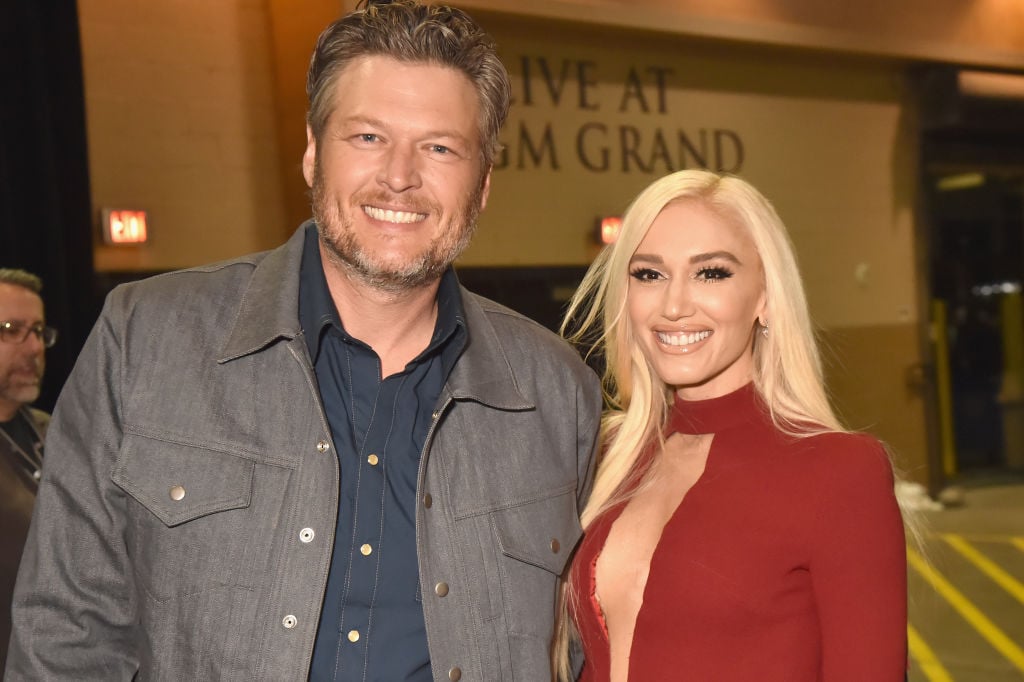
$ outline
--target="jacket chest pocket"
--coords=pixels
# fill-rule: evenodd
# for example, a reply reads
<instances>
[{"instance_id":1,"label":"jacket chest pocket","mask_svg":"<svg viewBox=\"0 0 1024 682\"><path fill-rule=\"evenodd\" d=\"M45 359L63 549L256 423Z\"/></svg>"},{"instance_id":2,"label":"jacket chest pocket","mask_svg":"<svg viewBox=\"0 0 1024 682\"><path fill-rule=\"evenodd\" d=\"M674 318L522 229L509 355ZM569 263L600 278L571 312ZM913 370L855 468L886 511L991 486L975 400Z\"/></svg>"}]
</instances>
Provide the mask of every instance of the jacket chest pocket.
<instances>
[{"instance_id":1,"label":"jacket chest pocket","mask_svg":"<svg viewBox=\"0 0 1024 682\"><path fill-rule=\"evenodd\" d=\"M234 587L251 588L273 546L273 528L280 515L290 471L284 468L259 464L252 458L202 446L126 433L119 458L111 477L114 483L129 495L126 538L136 574L151 597L159 601L200 594L213 588Z\"/></svg>"},{"instance_id":2,"label":"jacket chest pocket","mask_svg":"<svg viewBox=\"0 0 1024 682\"><path fill-rule=\"evenodd\" d=\"M574 486L525 503L496 510L472 519L484 567L485 584L479 585L478 603L484 620L504 614L510 632L546 638L550 633L550 617L553 612L557 581L582 533L576 506L576 492Z\"/></svg>"}]
</instances>

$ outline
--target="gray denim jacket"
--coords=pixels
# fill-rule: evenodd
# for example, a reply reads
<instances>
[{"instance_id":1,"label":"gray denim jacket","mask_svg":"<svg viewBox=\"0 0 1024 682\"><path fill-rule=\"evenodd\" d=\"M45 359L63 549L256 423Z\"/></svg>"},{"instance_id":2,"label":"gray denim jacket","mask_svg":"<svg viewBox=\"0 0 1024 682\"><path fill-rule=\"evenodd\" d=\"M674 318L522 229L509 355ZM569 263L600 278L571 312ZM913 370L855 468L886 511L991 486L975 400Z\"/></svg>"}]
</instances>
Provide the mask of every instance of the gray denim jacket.
<instances>
[{"instance_id":1,"label":"gray denim jacket","mask_svg":"<svg viewBox=\"0 0 1024 682\"><path fill-rule=\"evenodd\" d=\"M337 508L339 468L297 316L298 278L302 229L285 246L267 253L151 278L112 291L57 405L48 437L45 469L15 596L7 680L301 680L307 677L331 555ZM548 680L556 579L581 534L577 512L590 480L600 408L598 379L565 344L540 326L492 302L463 291L469 342L442 391L420 463L416 525L420 587L435 680Z\"/></svg>"}]
</instances>

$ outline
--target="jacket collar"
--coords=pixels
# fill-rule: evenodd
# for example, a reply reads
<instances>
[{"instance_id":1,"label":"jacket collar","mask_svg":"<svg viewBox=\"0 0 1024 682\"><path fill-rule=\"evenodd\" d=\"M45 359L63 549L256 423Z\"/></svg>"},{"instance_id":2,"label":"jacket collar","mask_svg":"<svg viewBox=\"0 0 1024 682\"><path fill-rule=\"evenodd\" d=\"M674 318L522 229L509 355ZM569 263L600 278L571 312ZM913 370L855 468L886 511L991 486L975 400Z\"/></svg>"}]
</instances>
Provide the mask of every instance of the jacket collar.
<instances>
[{"instance_id":1,"label":"jacket collar","mask_svg":"<svg viewBox=\"0 0 1024 682\"><path fill-rule=\"evenodd\" d=\"M484 310L479 299L465 288L460 287L469 338L465 350L450 374L446 387L452 398L457 399L473 400L499 409L512 410L526 410L535 408L535 404L523 394L507 356L503 339L499 336Z\"/></svg>"},{"instance_id":2,"label":"jacket collar","mask_svg":"<svg viewBox=\"0 0 1024 682\"><path fill-rule=\"evenodd\" d=\"M260 351L279 339L291 340L302 335L298 311L299 279L305 227L304 223L284 245L268 253L257 263L241 301L233 327L217 361L223 363ZM535 404L522 393L506 353L504 344L475 295L460 287L468 334L466 347L449 375L445 390L454 399L473 400L499 409L514 410L534 409Z\"/></svg>"},{"instance_id":3,"label":"jacket collar","mask_svg":"<svg viewBox=\"0 0 1024 682\"><path fill-rule=\"evenodd\" d=\"M280 338L291 340L301 334L298 312L299 286L299 275L305 227L301 226L284 245L267 253L257 264L242 297L232 329L217 361L223 363L261 350Z\"/></svg>"}]
</instances>

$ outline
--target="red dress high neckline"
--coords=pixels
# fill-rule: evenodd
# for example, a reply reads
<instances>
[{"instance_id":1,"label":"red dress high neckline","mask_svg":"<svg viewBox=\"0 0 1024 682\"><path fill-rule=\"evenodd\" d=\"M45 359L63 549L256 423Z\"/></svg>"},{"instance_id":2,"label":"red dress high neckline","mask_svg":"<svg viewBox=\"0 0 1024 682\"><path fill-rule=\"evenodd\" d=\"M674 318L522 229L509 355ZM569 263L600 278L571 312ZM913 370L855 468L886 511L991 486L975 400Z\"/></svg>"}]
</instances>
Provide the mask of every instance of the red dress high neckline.
<instances>
[{"instance_id":1,"label":"red dress high neckline","mask_svg":"<svg viewBox=\"0 0 1024 682\"><path fill-rule=\"evenodd\" d=\"M748 424L760 414L766 414L766 409L753 383L750 382L736 390L723 396L701 400L685 400L676 394L674 402L669 414L666 435L674 433L695 434L710 434Z\"/></svg>"},{"instance_id":2,"label":"red dress high neckline","mask_svg":"<svg viewBox=\"0 0 1024 682\"><path fill-rule=\"evenodd\" d=\"M714 434L704 472L665 525L651 560L642 604L635 625L629 663L629 681L683 679L728 682L843 682L852 681L902 682L906 661L906 563L902 522L893 491L892 470L886 452L876 440L862 434L826 433L798 439L778 431L753 383L726 395L696 402L675 397L667 418L665 433ZM611 658L600 606L595 600L596 562L624 503L600 515L589 526L572 562L572 582L578 592L572 609L586 659L579 682L608 682Z\"/></svg>"}]
</instances>

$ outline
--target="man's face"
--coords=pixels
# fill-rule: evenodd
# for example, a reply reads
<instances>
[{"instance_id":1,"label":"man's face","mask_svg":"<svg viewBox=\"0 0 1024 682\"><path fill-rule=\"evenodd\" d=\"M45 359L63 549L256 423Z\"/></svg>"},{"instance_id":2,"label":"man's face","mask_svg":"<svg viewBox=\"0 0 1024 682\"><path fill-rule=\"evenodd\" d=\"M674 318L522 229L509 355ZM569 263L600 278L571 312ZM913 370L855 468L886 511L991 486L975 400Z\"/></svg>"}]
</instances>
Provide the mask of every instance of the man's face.
<instances>
[{"instance_id":1,"label":"man's face","mask_svg":"<svg viewBox=\"0 0 1024 682\"><path fill-rule=\"evenodd\" d=\"M22 343L0 342L0 415L13 412L23 405L31 403L38 398L45 363L43 342L35 333L30 333ZM31 326L45 324L42 299L27 288L0 282L0 323L8 322Z\"/></svg>"},{"instance_id":2,"label":"man's face","mask_svg":"<svg viewBox=\"0 0 1024 682\"><path fill-rule=\"evenodd\" d=\"M350 63L335 80L332 112L319 140L310 133L303 161L304 178L313 190L313 211L320 230L322 252L328 259L364 284L384 291L399 292L423 286L437 279L470 242L478 214L486 204L491 169L482 167L479 126L479 98L469 78L454 69L430 64L401 62L385 56L367 56Z\"/></svg>"}]
</instances>

